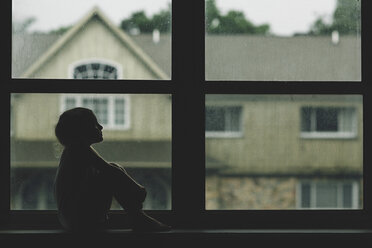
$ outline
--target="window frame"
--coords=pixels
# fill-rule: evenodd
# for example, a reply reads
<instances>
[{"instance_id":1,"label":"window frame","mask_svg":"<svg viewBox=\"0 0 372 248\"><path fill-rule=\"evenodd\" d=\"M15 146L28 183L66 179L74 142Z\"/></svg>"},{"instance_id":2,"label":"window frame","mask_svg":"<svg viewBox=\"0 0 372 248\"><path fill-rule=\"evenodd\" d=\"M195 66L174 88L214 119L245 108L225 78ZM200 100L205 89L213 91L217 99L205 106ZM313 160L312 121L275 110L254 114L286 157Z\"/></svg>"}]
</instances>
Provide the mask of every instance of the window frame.
<instances>
[{"instance_id":1,"label":"window frame","mask_svg":"<svg viewBox=\"0 0 372 248\"><path fill-rule=\"evenodd\" d=\"M310 108L310 131L301 130L300 137L307 139L352 139L357 137L358 133L357 117L358 117L357 109L352 106L345 105L345 106L330 107L326 106L305 106L301 107L301 127L303 122L303 108ZM350 124L351 122L351 131L318 131L316 126L317 120L317 112L316 114L317 109L326 109L328 108L333 108L338 110L337 115L337 126L339 127L340 123L339 122L341 118L339 117L343 115L343 109L348 109L352 110ZM346 117L341 117L344 118Z\"/></svg>"},{"instance_id":2,"label":"window frame","mask_svg":"<svg viewBox=\"0 0 372 248\"><path fill-rule=\"evenodd\" d=\"M40 229L60 227L56 215L56 211L10 211L10 134L10 93L155 93L172 94L172 211L149 211L152 215L168 222L177 228L242 228L267 229L308 228L316 229L331 228L372 228L372 200L370 196L372 192L372 168L366 165L372 164L371 154L367 149L371 144L372 132L366 128L363 133L363 161L363 190L364 208L360 210L266 210L241 210L233 211L205 210L205 102L205 94L359 94L363 96L364 116L364 127L370 126L372 100L371 89L372 73L368 66L372 64L371 47L371 32L367 32L372 16L368 14L372 8L372 1L362 1L362 82L288 82L284 81L272 82L205 81L204 58L205 47L204 10L204 0L184 1L172 0L172 75L170 80L120 80L116 81L94 80L83 81L32 79L11 79L11 2L7 1L8 7L4 8L8 37L3 56L4 64L8 65L6 73L2 74L4 81L1 85L0 107L5 116L3 123L7 126L4 137L0 142L4 154L1 158L0 175L0 228L23 228ZM112 212L113 222L112 227L122 227L121 221L125 219L122 211Z\"/></svg>"},{"instance_id":3,"label":"window frame","mask_svg":"<svg viewBox=\"0 0 372 248\"><path fill-rule=\"evenodd\" d=\"M239 108L238 127L239 130L235 131L228 131L224 130L220 131L211 131L205 130L205 137L208 138L242 138L244 134L243 126L243 115L244 109L242 105L232 104L234 105L224 104L206 104L205 108L209 107L216 108L221 108L227 110L225 109L232 108ZM224 119L225 123L228 118L225 111ZM231 115L231 113L228 114Z\"/></svg>"},{"instance_id":4,"label":"window frame","mask_svg":"<svg viewBox=\"0 0 372 248\"><path fill-rule=\"evenodd\" d=\"M77 66L79 66L89 64L98 63L104 65L108 65L115 68L117 72L117 80L123 79L123 70L122 66L114 61L112 61L107 59L97 58L92 58L79 60L74 62L68 66L68 74L67 74L69 79L74 79L74 71ZM109 80L111 79L106 79Z\"/></svg>"},{"instance_id":5,"label":"window frame","mask_svg":"<svg viewBox=\"0 0 372 248\"><path fill-rule=\"evenodd\" d=\"M125 131L131 128L130 95L127 94L121 95L104 94L96 95L92 97L87 94L62 94L60 98L60 113L63 113L66 109L66 98L72 98L76 100L75 106L83 106L82 102L84 98L101 99L106 99L108 103L108 123L106 124L102 123L105 129L110 130L114 130ZM124 119L124 124L116 124L115 120L116 114L116 109L115 104L116 100L124 100L124 107L123 111Z\"/></svg>"},{"instance_id":6,"label":"window frame","mask_svg":"<svg viewBox=\"0 0 372 248\"><path fill-rule=\"evenodd\" d=\"M297 208L302 209L312 209L316 210L321 209L348 209L341 206L338 206L329 208L325 208L317 207L316 204L317 185L321 183L326 184L330 183L331 184L335 184L337 188L337 197L343 197L343 190L342 186L345 184L350 184L352 188L351 193L352 201L352 205L351 209L358 209L359 205L358 201L359 191L358 182L355 180L350 180L352 179L340 181L336 179L332 180L326 179L328 180L303 180L299 182L296 188L296 202ZM310 207L302 207L302 184L310 184ZM337 204L340 204L341 199L337 198Z\"/></svg>"}]
</instances>

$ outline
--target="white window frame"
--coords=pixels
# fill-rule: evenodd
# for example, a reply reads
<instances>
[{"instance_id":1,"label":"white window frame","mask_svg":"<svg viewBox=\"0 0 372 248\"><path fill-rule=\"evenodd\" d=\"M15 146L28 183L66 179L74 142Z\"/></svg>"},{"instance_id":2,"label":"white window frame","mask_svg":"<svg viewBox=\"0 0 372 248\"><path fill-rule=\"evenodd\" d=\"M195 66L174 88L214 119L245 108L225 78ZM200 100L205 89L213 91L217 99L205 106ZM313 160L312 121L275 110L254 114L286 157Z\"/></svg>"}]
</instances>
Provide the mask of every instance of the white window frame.
<instances>
[{"instance_id":1,"label":"white window frame","mask_svg":"<svg viewBox=\"0 0 372 248\"><path fill-rule=\"evenodd\" d=\"M60 100L60 113L63 113L66 109L66 102L67 98L71 98L75 99L76 103L76 107L84 107L82 103L84 98L107 99L108 103L108 124L102 124L104 129L109 130L129 130L131 126L130 111L130 95L126 94L62 94ZM119 99L120 100L124 100L124 124L120 125L115 123L115 101Z\"/></svg>"},{"instance_id":2,"label":"white window frame","mask_svg":"<svg viewBox=\"0 0 372 248\"><path fill-rule=\"evenodd\" d=\"M314 209L318 210L327 209L359 209L359 189L358 182L355 180L305 180L298 183L296 189L296 205L297 209L308 209L312 210ZM337 205L339 206L327 208L316 207L316 187L318 183L331 183L337 185ZM350 183L352 186L352 194L351 198L352 200L352 204L351 208L344 208L342 205L343 195L342 186L346 183ZM310 207L302 207L302 184L310 184Z\"/></svg>"},{"instance_id":3,"label":"white window frame","mask_svg":"<svg viewBox=\"0 0 372 248\"><path fill-rule=\"evenodd\" d=\"M316 131L302 131L302 129L300 135L301 138L312 139L349 139L356 138L358 134L358 130L357 125L358 122L357 117L357 108L353 106L302 106L305 107L310 107L311 109L311 129ZM315 110L319 108L329 108L329 107L341 109L348 108L352 109L351 119L351 131L345 131L327 132L323 132L317 131L315 129L316 117L316 112ZM342 111L339 111L338 114L339 118L337 119L341 119ZM302 112L300 114L300 122L302 122ZM301 109L300 111L302 111L302 108ZM338 125L340 125L339 122Z\"/></svg>"},{"instance_id":4,"label":"white window frame","mask_svg":"<svg viewBox=\"0 0 372 248\"><path fill-rule=\"evenodd\" d=\"M117 80L123 79L123 70L122 65L114 61L102 58L87 58L89 59L84 59L76 61L72 63L68 66L68 78L70 79L74 79L74 69L78 66L86 64L96 63L108 65L113 67L116 68L117 72Z\"/></svg>"},{"instance_id":5,"label":"white window frame","mask_svg":"<svg viewBox=\"0 0 372 248\"><path fill-rule=\"evenodd\" d=\"M205 131L205 137L208 138L242 138L243 136L243 111L244 109L242 105L231 105L227 104L223 105L217 104L219 105L206 105L206 109L208 107L227 108L232 107L236 107L241 108L239 124L239 131Z\"/></svg>"}]
</instances>

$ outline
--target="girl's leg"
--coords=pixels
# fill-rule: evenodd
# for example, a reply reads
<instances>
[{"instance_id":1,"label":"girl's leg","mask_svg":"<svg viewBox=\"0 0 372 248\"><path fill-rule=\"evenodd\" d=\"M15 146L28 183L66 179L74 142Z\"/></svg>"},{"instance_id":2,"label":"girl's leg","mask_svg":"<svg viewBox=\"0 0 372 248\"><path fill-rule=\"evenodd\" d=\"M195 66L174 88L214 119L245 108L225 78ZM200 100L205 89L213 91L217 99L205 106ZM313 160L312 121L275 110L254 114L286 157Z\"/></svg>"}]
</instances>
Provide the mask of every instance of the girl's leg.
<instances>
[{"instance_id":1,"label":"girl's leg","mask_svg":"<svg viewBox=\"0 0 372 248\"><path fill-rule=\"evenodd\" d=\"M170 230L170 227L156 220L148 215L142 211L142 205L145 199L147 193L144 187L138 183L127 173L125 169L118 165L113 163L111 163L113 170L112 169L113 194L116 199L121 206L127 211L132 221L133 229L140 231L166 231Z\"/></svg>"},{"instance_id":2,"label":"girl's leg","mask_svg":"<svg viewBox=\"0 0 372 248\"><path fill-rule=\"evenodd\" d=\"M134 212L138 211L142 209L142 205L146 197L147 193L145 188L137 182L129 175L125 169L118 165L114 163L110 163L112 166L111 171L111 175L109 179L111 183L113 195L118 202L126 211L130 212Z\"/></svg>"}]
</instances>

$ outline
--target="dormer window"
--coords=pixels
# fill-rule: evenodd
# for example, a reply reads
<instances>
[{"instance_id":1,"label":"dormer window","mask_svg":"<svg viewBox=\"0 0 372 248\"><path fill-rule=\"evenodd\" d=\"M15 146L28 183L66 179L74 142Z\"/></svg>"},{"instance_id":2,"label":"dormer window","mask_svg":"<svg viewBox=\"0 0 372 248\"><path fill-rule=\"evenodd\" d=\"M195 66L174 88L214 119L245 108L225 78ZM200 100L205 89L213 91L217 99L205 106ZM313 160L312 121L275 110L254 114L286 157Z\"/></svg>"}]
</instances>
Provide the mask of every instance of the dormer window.
<instances>
[{"instance_id":1,"label":"dormer window","mask_svg":"<svg viewBox=\"0 0 372 248\"><path fill-rule=\"evenodd\" d=\"M71 78L76 79L98 79L113 80L122 78L121 71L118 65L115 65L115 63L107 61L104 61L100 59L95 59L91 60L81 61L70 66L70 74Z\"/></svg>"}]
</instances>

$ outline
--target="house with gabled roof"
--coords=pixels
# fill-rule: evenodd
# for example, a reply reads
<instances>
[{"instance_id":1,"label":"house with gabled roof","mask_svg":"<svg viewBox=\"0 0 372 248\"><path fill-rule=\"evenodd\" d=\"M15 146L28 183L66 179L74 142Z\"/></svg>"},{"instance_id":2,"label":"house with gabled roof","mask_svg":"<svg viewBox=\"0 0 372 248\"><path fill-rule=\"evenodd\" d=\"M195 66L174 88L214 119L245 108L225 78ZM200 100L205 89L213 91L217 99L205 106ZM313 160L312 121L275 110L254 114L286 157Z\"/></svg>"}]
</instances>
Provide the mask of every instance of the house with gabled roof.
<instances>
[{"instance_id":1,"label":"house with gabled roof","mask_svg":"<svg viewBox=\"0 0 372 248\"><path fill-rule=\"evenodd\" d=\"M77 78L76 69L79 64L90 64L97 63L110 66L115 69L116 73L113 79L166 79L168 77L150 57L127 35L114 25L105 16L99 8L95 7L83 18L43 53L26 71L21 74L21 77L52 78L66 78L66 72L68 78ZM84 73L81 71L79 75Z\"/></svg>"},{"instance_id":2,"label":"house with gabled roof","mask_svg":"<svg viewBox=\"0 0 372 248\"><path fill-rule=\"evenodd\" d=\"M363 109L361 96L327 96L211 95L206 97L206 209L235 209L360 208L362 192ZM138 94L30 94L12 94L12 135L11 140L12 196L12 209L42 209L55 207L52 195L52 186L61 148L55 139L53 129L58 116L65 110L77 106L84 106L93 109L104 128L105 141L95 147L107 159L124 165L138 179L148 183L149 199L144 206L153 209L169 209L171 204L171 99L169 95L157 94L144 95ZM151 35L144 34L130 36L114 25L98 8L94 8L74 26L61 36L50 34L13 34L12 52L12 78L124 79L165 80L171 78L171 38L169 34L162 34L159 41L154 41ZM360 37L341 37L339 44L333 44L328 37L265 37L241 35L225 36L209 34L206 38L206 78L212 80L360 80ZM321 202L326 198L333 199L332 205Z\"/></svg>"}]
</instances>

